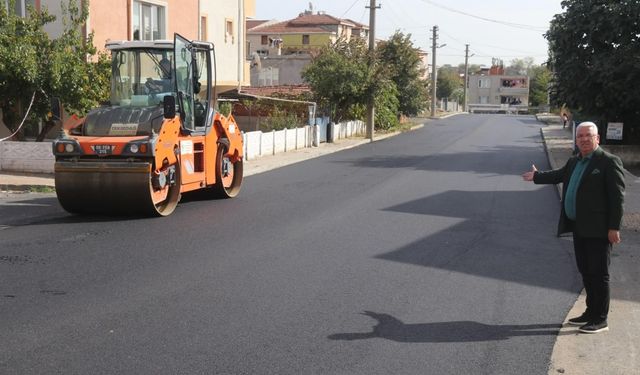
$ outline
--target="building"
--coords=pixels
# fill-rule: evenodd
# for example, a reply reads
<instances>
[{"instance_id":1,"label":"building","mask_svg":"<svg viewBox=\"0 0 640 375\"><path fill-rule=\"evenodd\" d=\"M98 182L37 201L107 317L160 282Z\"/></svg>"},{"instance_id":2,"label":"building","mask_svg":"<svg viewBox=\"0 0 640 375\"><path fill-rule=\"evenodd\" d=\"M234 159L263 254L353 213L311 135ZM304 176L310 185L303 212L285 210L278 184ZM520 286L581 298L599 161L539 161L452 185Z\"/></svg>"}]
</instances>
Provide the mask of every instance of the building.
<instances>
[{"instance_id":1,"label":"building","mask_svg":"<svg viewBox=\"0 0 640 375\"><path fill-rule=\"evenodd\" d=\"M356 37L368 41L369 30L367 26L351 20L338 18L322 12L314 12L312 8L301 13L296 18L282 22L274 21L256 20L248 21L247 28L247 34L249 57L252 61L251 80L251 86L258 86L299 85L303 83L301 73L304 67L309 64L312 52L335 42L341 38L347 41Z\"/></svg>"},{"instance_id":2,"label":"building","mask_svg":"<svg viewBox=\"0 0 640 375\"><path fill-rule=\"evenodd\" d=\"M102 51L107 41L122 40L153 40L172 39L175 32L189 39L195 39L213 42L216 48L217 68L217 92L222 92L249 84L249 63L246 59L247 50L245 22L247 18L255 16L255 0L89 0L89 16L83 32L86 36L94 32L94 45ZM63 32L62 13L62 5L69 0L16 0L20 2L31 3L35 9L45 8L58 18L55 22L45 25L45 29L54 39ZM77 0L82 3L87 0Z\"/></svg>"},{"instance_id":3,"label":"building","mask_svg":"<svg viewBox=\"0 0 640 375\"><path fill-rule=\"evenodd\" d=\"M172 39L175 32L187 38L210 41L215 45L216 55L216 94L250 85L250 63L247 59L246 24L247 18L255 17L255 0L75 0L79 6L88 1L88 19L82 30L82 34L86 36L93 32L94 45L104 52L107 41L126 40L153 40ZM44 29L53 39L58 37L64 32L63 13L63 5L69 4L69 0L15 0L13 12L23 17L27 15L29 6L38 11L45 9L56 17L56 21L45 25ZM5 136L9 134L0 117L0 135ZM0 0L0 4L9 5L9 0Z\"/></svg>"},{"instance_id":4,"label":"building","mask_svg":"<svg viewBox=\"0 0 640 375\"><path fill-rule=\"evenodd\" d=\"M529 104L529 77L520 75L516 76L504 75L504 69L498 66L494 66L489 69L480 73L482 74L469 75L467 101L470 112L526 112Z\"/></svg>"}]
</instances>

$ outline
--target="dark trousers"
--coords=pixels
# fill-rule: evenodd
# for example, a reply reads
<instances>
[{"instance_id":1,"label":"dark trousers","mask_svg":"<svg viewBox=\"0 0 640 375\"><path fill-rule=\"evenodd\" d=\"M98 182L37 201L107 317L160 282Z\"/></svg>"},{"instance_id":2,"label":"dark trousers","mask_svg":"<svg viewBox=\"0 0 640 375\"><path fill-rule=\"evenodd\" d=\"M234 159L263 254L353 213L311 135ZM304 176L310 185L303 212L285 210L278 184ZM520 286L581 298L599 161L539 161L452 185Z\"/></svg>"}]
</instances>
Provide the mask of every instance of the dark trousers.
<instances>
[{"instance_id":1,"label":"dark trousers","mask_svg":"<svg viewBox=\"0 0 640 375\"><path fill-rule=\"evenodd\" d=\"M584 286L586 293L586 312L592 321L606 320L608 315L610 300L610 288L609 283L610 279L609 270L611 251L612 247L608 239L579 237L574 233L573 237L575 256L578 269L582 277Z\"/></svg>"}]
</instances>

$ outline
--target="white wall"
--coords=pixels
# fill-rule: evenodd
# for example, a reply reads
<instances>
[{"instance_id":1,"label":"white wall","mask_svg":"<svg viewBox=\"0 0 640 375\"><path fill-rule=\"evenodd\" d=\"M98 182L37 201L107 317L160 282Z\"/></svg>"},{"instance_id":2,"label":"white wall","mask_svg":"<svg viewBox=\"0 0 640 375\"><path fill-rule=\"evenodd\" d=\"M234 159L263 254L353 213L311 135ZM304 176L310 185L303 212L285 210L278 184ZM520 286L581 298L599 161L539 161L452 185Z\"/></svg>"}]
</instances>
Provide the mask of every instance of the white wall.
<instances>
[{"instance_id":1,"label":"white wall","mask_svg":"<svg viewBox=\"0 0 640 375\"><path fill-rule=\"evenodd\" d=\"M253 160L259 157L311 147L320 144L320 126L305 126L299 128L268 132L255 131L243 133L244 145L244 156L246 160ZM54 159L51 142L17 142L5 141L0 143L0 170L18 172L45 173L54 173ZM330 142L339 139L365 135L366 125L363 121L351 121L343 123L327 125L333 127L333 138Z\"/></svg>"}]
</instances>

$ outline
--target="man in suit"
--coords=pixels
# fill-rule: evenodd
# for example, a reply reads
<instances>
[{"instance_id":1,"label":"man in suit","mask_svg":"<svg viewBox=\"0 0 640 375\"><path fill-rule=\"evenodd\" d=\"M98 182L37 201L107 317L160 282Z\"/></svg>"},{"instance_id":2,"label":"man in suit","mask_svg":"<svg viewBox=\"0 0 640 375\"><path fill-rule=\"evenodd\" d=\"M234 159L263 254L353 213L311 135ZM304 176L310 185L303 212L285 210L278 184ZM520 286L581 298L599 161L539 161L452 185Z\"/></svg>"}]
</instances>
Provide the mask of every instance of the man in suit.
<instances>
[{"instance_id":1,"label":"man in suit","mask_svg":"<svg viewBox=\"0 0 640 375\"><path fill-rule=\"evenodd\" d=\"M622 219L625 183L621 159L604 151L598 146L600 140L597 127L593 122L583 122L576 128L576 144L579 150L578 154L570 158L564 166L558 169L547 171L538 171L533 164L532 170L521 175L525 181L532 181L537 184L554 184L563 183L562 196L562 205L558 230L558 237L563 233L572 232L576 262L581 275L586 293L586 310L581 316L569 319L568 324L580 326L579 331L585 333L596 333L609 330L607 319L610 298L609 279L609 268L612 245L620 242L620 228Z\"/></svg>"}]
</instances>

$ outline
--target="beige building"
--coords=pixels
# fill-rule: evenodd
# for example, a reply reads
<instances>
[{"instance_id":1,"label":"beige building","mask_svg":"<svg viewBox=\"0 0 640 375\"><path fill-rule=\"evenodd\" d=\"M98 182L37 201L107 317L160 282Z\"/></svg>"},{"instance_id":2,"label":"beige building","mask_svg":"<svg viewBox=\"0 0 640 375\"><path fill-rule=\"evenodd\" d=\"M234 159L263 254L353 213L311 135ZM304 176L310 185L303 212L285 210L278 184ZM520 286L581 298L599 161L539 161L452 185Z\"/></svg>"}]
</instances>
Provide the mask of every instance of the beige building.
<instances>
[{"instance_id":1,"label":"beige building","mask_svg":"<svg viewBox=\"0 0 640 375\"><path fill-rule=\"evenodd\" d=\"M468 82L468 97L467 102L470 112L516 112L525 111L529 104L529 78L525 76L490 75L470 75Z\"/></svg>"}]
</instances>

